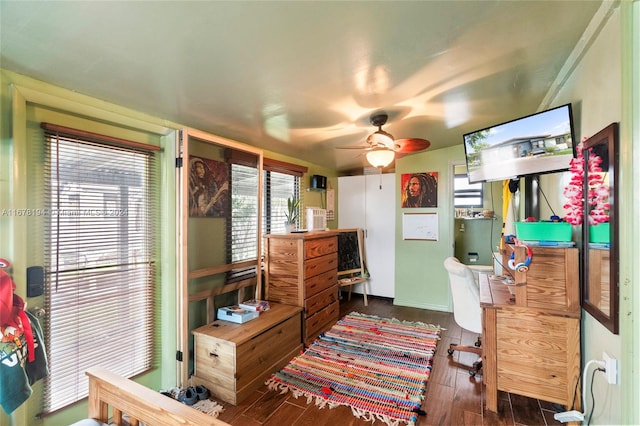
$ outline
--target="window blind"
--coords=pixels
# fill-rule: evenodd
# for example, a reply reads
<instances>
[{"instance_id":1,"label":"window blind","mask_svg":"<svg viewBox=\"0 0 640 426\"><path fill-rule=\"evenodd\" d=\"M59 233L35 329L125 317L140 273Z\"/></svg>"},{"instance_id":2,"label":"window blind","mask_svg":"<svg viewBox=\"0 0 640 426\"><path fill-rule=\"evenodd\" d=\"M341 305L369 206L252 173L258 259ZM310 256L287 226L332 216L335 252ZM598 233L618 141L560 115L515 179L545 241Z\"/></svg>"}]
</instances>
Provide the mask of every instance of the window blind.
<instances>
[{"instance_id":1,"label":"window blind","mask_svg":"<svg viewBox=\"0 0 640 426\"><path fill-rule=\"evenodd\" d=\"M299 227L303 223L302 220L304 209L304 199L300 190L300 178L308 171L308 167L269 158L264 158L263 163L264 176L263 223L263 228L266 233L283 233L285 230L284 222L287 209L287 199L292 196L300 200L298 212L300 216L296 222Z\"/></svg>"},{"instance_id":2,"label":"window blind","mask_svg":"<svg viewBox=\"0 0 640 426\"><path fill-rule=\"evenodd\" d=\"M258 168L239 164L232 164L231 167L231 222L230 233L227 238L231 243L231 254L233 263L248 260L256 259L257 254L258 224L257 218L258 212L258 200L256 188L258 187Z\"/></svg>"},{"instance_id":3,"label":"window blind","mask_svg":"<svg viewBox=\"0 0 640 426\"><path fill-rule=\"evenodd\" d=\"M476 183L470 184L468 180L467 174L456 174L454 177L454 208L462 208L483 207L483 183Z\"/></svg>"},{"instance_id":4,"label":"window blind","mask_svg":"<svg viewBox=\"0 0 640 426\"><path fill-rule=\"evenodd\" d=\"M154 353L154 289L156 277L157 192L158 188L156 159L153 152L135 143L127 144L122 141L79 132L61 132L45 128L45 202L46 208L45 254L46 280L45 305L48 316L45 324L45 338L50 371L44 386L44 413L51 413L88 396L88 382L84 373L87 368L100 365L126 377L138 375L151 367Z\"/></svg>"},{"instance_id":5,"label":"window blind","mask_svg":"<svg viewBox=\"0 0 640 426\"><path fill-rule=\"evenodd\" d=\"M284 223L286 218L285 214L287 211L287 199L292 196L295 198L300 198L300 180L298 176L272 171L265 171L264 205L263 226L267 233L285 233L285 227ZM298 211L299 215L298 219L296 223L300 224L304 210L303 201L301 200Z\"/></svg>"}]
</instances>

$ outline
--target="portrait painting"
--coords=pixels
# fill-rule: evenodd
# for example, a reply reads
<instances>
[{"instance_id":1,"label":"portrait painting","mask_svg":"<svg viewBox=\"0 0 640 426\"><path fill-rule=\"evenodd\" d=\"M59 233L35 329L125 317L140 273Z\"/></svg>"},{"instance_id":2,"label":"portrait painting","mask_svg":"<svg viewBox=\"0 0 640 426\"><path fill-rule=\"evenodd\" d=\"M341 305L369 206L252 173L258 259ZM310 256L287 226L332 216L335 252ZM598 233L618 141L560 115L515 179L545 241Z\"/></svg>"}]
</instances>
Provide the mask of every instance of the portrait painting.
<instances>
[{"instance_id":1,"label":"portrait painting","mask_svg":"<svg viewBox=\"0 0 640 426\"><path fill-rule=\"evenodd\" d=\"M229 201L229 167L225 162L217 161L196 156L189 156L189 215L193 217L223 217L227 216Z\"/></svg>"},{"instance_id":2,"label":"portrait painting","mask_svg":"<svg viewBox=\"0 0 640 426\"><path fill-rule=\"evenodd\" d=\"M423 172L421 173L414 173L402 174L401 179L401 192L402 190L401 204L401 208L437 207L437 184L438 172Z\"/></svg>"}]
</instances>

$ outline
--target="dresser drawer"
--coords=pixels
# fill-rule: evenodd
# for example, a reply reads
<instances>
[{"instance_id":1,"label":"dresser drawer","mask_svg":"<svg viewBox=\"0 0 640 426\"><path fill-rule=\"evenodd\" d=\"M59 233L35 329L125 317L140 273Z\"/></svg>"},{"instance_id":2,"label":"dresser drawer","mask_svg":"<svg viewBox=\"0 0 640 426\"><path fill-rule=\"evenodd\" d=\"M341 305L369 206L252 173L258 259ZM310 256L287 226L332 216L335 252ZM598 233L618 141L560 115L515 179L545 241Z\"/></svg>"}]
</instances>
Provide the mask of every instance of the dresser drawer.
<instances>
[{"instance_id":1,"label":"dresser drawer","mask_svg":"<svg viewBox=\"0 0 640 426\"><path fill-rule=\"evenodd\" d=\"M305 255L305 259L310 259L316 257L325 255L331 253L337 253L338 247L337 236L333 236L331 237L321 238L305 241L304 245Z\"/></svg>"},{"instance_id":2,"label":"dresser drawer","mask_svg":"<svg viewBox=\"0 0 640 426\"><path fill-rule=\"evenodd\" d=\"M305 316L308 317L316 313L321 309L338 300L338 289L336 286L332 286L309 298L305 300Z\"/></svg>"},{"instance_id":3,"label":"dresser drawer","mask_svg":"<svg viewBox=\"0 0 640 426\"><path fill-rule=\"evenodd\" d=\"M332 253L318 257L307 260L304 264L305 272L305 279L318 275L321 273L335 269L337 270L338 259L336 254Z\"/></svg>"},{"instance_id":4,"label":"dresser drawer","mask_svg":"<svg viewBox=\"0 0 640 426\"><path fill-rule=\"evenodd\" d=\"M296 315L267 331L257 336L238 347L236 371L237 388L241 389L261 374L272 373L271 368L283 357L293 350L300 346L302 341L301 336L301 322L300 315Z\"/></svg>"},{"instance_id":5,"label":"dresser drawer","mask_svg":"<svg viewBox=\"0 0 640 426\"><path fill-rule=\"evenodd\" d=\"M268 240L269 248L270 253L277 254L278 258L283 259L294 261L294 262L298 260L298 243L296 240L286 239L277 239L273 238Z\"/></svg>"},{"instance_id":6,"label":"dresser drawer","mask_svg":"<svg viewBox=\"0 0 640 426\"><path fill-rule=\"evenodd\" d=\"M339 304L337 300L328 306L309 317L305 321L305 344L310 345L315 337L327 329L326 325L334 321L337 321L339 317Z\"/></svg>"},{"instance_id":7,"label":"dresser drawer","mask_svg":"<svg viewBox=\"0 0 640 426\"><path fill-rule=\"evenodd\" d=\"M313 277L304 281L305 289L305 299L310 297L332 286L337 285L337 269L335 268L333 269Z\"/></svg>"}]
</instances>

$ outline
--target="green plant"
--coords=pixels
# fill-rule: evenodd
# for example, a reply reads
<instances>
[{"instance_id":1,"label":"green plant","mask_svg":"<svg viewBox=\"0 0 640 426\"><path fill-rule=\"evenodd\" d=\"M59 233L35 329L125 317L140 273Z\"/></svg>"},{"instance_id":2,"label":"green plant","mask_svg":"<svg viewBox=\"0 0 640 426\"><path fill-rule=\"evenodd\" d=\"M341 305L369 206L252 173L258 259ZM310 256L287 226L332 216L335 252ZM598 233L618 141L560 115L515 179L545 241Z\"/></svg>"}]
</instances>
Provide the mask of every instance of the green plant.
<instances>
[{"instance_id":1,"label":"green plant","mask_svg":"<svg viewBox=\"0 0 640 426\"><path fill-rule=\"evenodd\" d=\"M295 223L296 219L298 218L299 212L300 199L296 199L293 195L287 199L287 211L285 212L286 222L287 223L291 224Z\"/></svg>"}]
</instances>

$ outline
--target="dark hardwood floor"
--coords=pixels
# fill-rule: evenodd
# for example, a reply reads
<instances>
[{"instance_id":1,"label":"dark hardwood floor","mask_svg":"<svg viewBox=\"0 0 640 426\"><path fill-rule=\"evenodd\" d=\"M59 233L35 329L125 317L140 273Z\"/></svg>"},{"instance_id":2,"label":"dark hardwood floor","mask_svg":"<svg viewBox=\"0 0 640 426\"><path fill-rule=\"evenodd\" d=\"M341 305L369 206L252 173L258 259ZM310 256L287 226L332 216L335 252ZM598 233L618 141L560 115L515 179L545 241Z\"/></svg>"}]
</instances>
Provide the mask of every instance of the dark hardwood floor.
<instances>
[{"instance_id":1,"label":"dark hardwood floor","mask_svg":"<svg viewBox=\"0 0 640 426\"><path fill-rule=\"evenodd\" d=\"M419 418L417 426L436 425L561 425L552 416L563 408L546 402L503 392L499 394L499 413L493 413L484 408L484 389L481 376L471 377L468 371L476 358L474 354L456 352L450 357L447 352L450 343L472 344L477 337L457 326L451 313L396 306L390 300L370 297L368 307L364 306L361 295L353 295L352 300L341 302L341 316L354 311L390 318L431 323L445 327L435 355L432 374L428 382L423 410L428 414ZM262 386L238 406L222 403L225 409L218 418L233 425L271 425L275 426L298 425L320 426L367 425L372 423L355 418L348 407L317 409L313 403L307 405L305 398L296 399L289 393L283 394L268 390L266 386ZM374 424L384 424L377 420Z\"/></svg>"}]
</instances>

